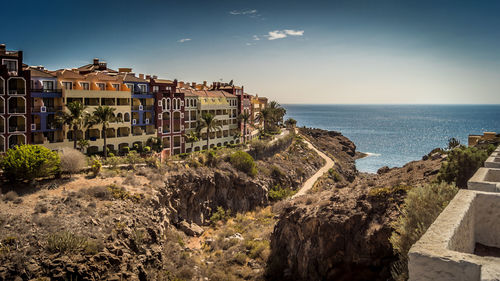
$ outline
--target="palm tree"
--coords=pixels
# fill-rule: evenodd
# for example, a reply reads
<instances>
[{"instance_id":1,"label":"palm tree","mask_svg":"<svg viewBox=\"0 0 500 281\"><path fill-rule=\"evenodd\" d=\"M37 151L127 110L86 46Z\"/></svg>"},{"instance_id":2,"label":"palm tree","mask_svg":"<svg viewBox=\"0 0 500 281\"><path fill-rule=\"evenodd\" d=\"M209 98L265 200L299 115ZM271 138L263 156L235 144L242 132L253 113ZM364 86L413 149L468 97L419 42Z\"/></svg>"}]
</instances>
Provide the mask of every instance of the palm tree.
<instances>
[{"instance_id":1,"label":"palm tree","mask_svg":"<svg viewBox=\"0 0 500 281\"><path fill-rule=\"evenodd\" d=\"M104 158L107 158L107 145L106 141L107 133L106 131L108 127L110 122L114 122L119 121L117 117L115 117L114 112L117 109L107 106L98 106L94 111L91 117L88 121L90 125L102 125L103 138L104 146L103 151L104 149Z\"/></svg>"},{"instance_id":2,"label":"palm tree","mask_svg":"<svg viewBox=\"0 0 500 281\"><path fill-rule=\"evenodd\" d=\"M269 123L272 119L273 115L273 111L269 108L264 108L257 114L256 119L263 122L263 127L265 132L268 126L268 121Z\"/></svg>"},{"instance_id":3,"label":"palm tree","mask_svg":"<svg viewBox=\"0 0 500 281\"><path fill-rule=\"evenodd\" d=\"M73 131L73 135L74 149L77 149L77 132L82 130L84 126L86 115L89 114L85 111L86 107L82 103L78 101L73 101L75 102L71 102L66 106L69 111L63 111L59 112L57 117L57 122L63 125L68 125Z\"/></svg>"},{"instance_id":4,"label":"palm tree","mask_svg":"<svg viewBox=\"0 0 500 281\"><path fill-rule=\"evenodd\" d=\"M193 152L193 147L195 142L199 141L199 133L195 131L190 131L189 134L185 135L184 135L186 143L191 143L191 152Z\"/></svg>"},{"instance_id":5,"label":"palm tree","mask_svg":"<svg viewBox=\"0 0 500 281\"><path fill-rule=\"evenodd\" d=\"M283 123L283 118L286 113L286 109L282 107L279 103L275 101L271 101L268 106L269 109L273 112L272 115L273 115L272 118L275 123Z\"/></svg>"},{"instance_id":6,"label":"palm tree","mask_svg":"<svg viewBox=\"0 0 500 281\"><path fill-rule=\"evenodd\" d=\"M213 114L209 113L206 113L201 116L200 121L200 125L199 123L198 130L200 131L205 128L206 128L207 138L207 151L210 147L209 146L210 133L213 132L222 130L222 125L221 125L219 120L217 120Z\"/></svg>"},{"instance_id":7,"label":"palm tree","mask_svg":"<svg viewBox=\"0 0 500 281\"><path fill-rule=\"evenodd\" d=\"M80 139L77 144L82 152L86 149L85 148L89 147L90 144L88 140L84 139Z\"/></svg>"},{"instance_id":8,"label":"palm tree","mask_svg":"<svg viewBox=\"0 0 500 281\"><path fill-rule=\"evenodd\" d=\"M238 120L243 121L243 126L244 124L243 131L243 142L245 145L246 141L247 129L247 124L251 116L248 112L245 111L238 116Z\"/></svg>"},{"instance_id":9,"label":"palm tree","mask_svg":"<svg viewBox=\"0 0 500 281\"><path fill-rule=\"evenodd\" d=\"M296 120L292 118L288 118L285 122L285 126L286 124L287 128L292 129L296 126L297 122Z\"/></svg>"}]
</instances>

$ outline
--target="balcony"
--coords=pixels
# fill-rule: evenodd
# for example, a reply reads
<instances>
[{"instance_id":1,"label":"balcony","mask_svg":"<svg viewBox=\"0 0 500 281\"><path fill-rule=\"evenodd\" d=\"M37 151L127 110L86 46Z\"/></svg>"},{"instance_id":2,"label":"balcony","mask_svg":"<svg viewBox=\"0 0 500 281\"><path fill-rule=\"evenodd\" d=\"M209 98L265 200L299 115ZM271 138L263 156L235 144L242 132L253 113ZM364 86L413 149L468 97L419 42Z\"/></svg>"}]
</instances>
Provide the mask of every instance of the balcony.
<instances>
[{"instance_id":1,"label":"balcony","mask_svg":"<svg viewBox=\"0 0 500 281\"><path fill-rule=\"evenodd\" d=\"M147 111L152 111L154 110L154 106L152 105L134 105L133 107L132 105L132 110Z\"/></svg>"},{"instance_id":2,"label":"balcony","mask_svg":"<svg viewBox=\"0 0 500 281\"><path fill-rule=\"evenodd\" d=\"M21 113L25 113L26 112L26 108L24 107L17 106L15 107L9 107L8 113L11 114Z\"/></svg>"},{"instance_id":3,"label":"balcony","mask_svg":"<svg viewBox=\"0 0 500 281\"><path fill-rule=\"evenodd\" d=\"M62 93L62 89L45 88L33 88L32 87L31 92L50 93Z\"/></svg>"},{"instance_id":4,"label":"balcony","mask_svg":"<svg viewBox=\"0 0 500 281\"><path fill-rule=\"evenodd\" d=\"M9 133L21 132L25 132L25 126L23 125L15 125L13 126L9 126Z\"/></svg>"},{"instance_id":5,"label":"balcony","mask_svg":"<svg viewBox=\"0 0 500 281\"><path fill-rule=\"evenodd\" d=\"M46 113L44 112L50 113L59 112L57 111L62 111L62 106L35 106L31 108L31 111L35 113L41 113L39 112Z\"/></svg>"}]
</instances>

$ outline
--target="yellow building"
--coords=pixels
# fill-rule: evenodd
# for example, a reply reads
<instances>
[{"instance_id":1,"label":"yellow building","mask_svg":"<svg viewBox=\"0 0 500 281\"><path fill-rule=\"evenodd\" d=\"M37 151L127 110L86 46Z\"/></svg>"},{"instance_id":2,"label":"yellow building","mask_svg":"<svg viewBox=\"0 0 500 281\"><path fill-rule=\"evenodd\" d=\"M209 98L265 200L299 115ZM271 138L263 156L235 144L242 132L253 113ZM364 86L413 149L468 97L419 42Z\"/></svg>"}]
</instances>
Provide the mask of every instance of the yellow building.
<instances>
[{"instance_id":1,"label":"yellow building","mask_svg":"<svg viewBox=\"0 0 500 281\"><path fill-rule=\"evenodd\" d=\"M195 89L179 89L184 94L185 102L185 129L187 134L192 131L195 131L199 120L203 114L210 113L214 115L216 119L220 121L222 126L222 131L210 132L210 147L220 147L229 144L233 144L239 142L238 133L239 133L237 116L238 114L238 100L236 96L223 91L193 90ZM207 132L205 128L201 132L201 139L197 142L186 144L186 152L191 152L191 147L193 147L193 151L198 151L206 149Z\"/></svg>"}]
</instances>

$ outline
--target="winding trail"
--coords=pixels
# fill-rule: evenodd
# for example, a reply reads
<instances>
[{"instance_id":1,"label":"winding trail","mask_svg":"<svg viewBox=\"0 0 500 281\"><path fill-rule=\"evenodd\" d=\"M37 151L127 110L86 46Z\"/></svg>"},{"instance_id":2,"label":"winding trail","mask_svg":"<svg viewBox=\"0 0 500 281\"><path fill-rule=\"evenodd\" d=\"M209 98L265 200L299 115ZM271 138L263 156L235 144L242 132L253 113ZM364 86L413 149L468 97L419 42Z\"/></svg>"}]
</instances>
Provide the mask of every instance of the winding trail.
<instances>
[{"instance_id":1,"label":"winding trail","mask_svg":"<svg viewBox=\"0 0 500 281\"><path fill-rule=\"evenodd\" d=\"M330 169L334 165L334 161L329 157L327 155L320 151L316 148L304 137L303 138L304 140L307 144L310 149L312 149L317 152L319 156L323 158L326 162L324 166L320 168L317 172L306 181L297 193L293 196L292 195L292 199L306 194L308 190L310 190L313 186L317 179L320 177Z\"/></svg>"}]
</instances>

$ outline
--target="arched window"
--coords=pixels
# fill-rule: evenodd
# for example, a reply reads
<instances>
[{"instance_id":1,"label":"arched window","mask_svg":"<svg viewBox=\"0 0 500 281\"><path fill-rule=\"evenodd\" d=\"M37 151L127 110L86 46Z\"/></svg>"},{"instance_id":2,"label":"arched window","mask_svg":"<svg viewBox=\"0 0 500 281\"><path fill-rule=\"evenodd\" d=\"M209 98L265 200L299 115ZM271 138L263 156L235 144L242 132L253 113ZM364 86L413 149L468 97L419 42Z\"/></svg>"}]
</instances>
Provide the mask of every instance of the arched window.
<instances>
[{"instance_id":1,"label":"arched window","mask_svg":"<svg viewBox=\"0 0 500 281\"><path fill-rule=\"evenodd\" d=\"M166 101L166 106L167 104L166 109L169 110L170 110L171 106L170 102L170 98L167 98Z\"/></svg>"},{"instance_id":2,"label":"arched window","mask_svg":"<svg viewBox=\"0 0 500 281\"><path fill-rule=\"evenodd\" d=\"M163 111L167 110L168 109L167 106L167 99L163 98L162 101L162 107Z\"/></svg>"},{"instance_id":3,"label":"arched window","mask_svg":"<svg viewBox=\"0 0 500 281\"><path fill-rule=\"evenodd\" d=\"M124 120L125 122L129 122L130 120L130 114L129 113L125 113L124 116Z\"/></svg>"}]
</instances>

